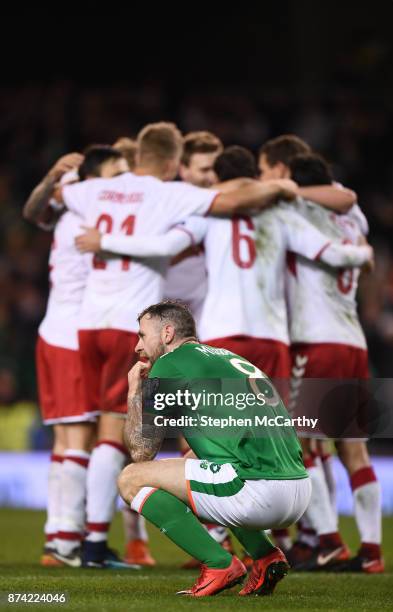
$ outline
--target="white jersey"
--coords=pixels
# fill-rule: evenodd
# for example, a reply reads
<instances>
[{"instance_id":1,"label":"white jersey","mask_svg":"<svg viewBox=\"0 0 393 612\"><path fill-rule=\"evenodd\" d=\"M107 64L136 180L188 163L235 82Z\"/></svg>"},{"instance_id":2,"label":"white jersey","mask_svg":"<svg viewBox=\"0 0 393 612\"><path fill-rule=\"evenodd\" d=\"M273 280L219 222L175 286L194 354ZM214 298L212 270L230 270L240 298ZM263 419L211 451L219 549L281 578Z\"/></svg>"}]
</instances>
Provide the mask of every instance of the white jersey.
<instances>
[{"instance_id":1,"label":"white jersey","mask_svg":"<svg viewBox=\"0 0 393 612\"><path fill-rule=\"evenodd\" d=\"M77 184L63 187L63 199L67 207L82 217L86 225L96 227L104 233L143 236L151 240L159 240L159 235L164 233L172 226L192 214L201 215L206 214L218 192L198 188L181 182L165 182L150 176L138 176L131 173L126 173L110 179L94 179ZM166 258L132 258L115 254L108 254L102 257L95 256L90 259L90 271L81 311L80 329L101 329L110 328L137 332L137 317L145 307L162 299L164 274L166 269Z\"/></svg>"},{"instance_id":2,"label":"white jersey","mask_svg":"<svg viewBox=\"0 0 393 612\"><path fill-rule=\"evenodd\" d=\"M207 291L207 276L204 253L201 247L192 247L175 258L167 270L164 289L164 297L170 299L178 299L187 304L196 322L197 331L199 328L199 324L203 306Z\"/></svg>"},{"instance_id":3,"label":"white jersey","mask_svg":"<svg viewBox=\"0 0 393 612\"><path fill-rule=\"evenodd\" d=\"M52 345L74 350L78 350L78 337L77 333L81 306L89 269L88 263L89 257L78 252L74 244L75 237L81 233L81 221L80 217L69 211L62 215L55 226L54 235L49 258L50 280L50 292L45 316L39 328L39 334L46 342Z\"/></svg>"},{"instance_id":4,"label":"white jersey","mask_svg":"<svg viewBox=\"0 0 393 612\"><path fill-rule=\"evenodd\" d=\"M308 261L297 255L287 274L290 329L291 343L337 343L366 349L366 341L358 318L356 296L360 269L337 269L329 268L320 263ZM339 215L309 201L299 201L297 207L300 214L332 239L354 244L368 231L367 221L356 204L347 215Z\"/></svg>"},{"instance_id":5,"label":"white jersey","mask_svg":"<svg viewBox=\"0 0 393 612\"><path fill-rule=\"evenodd\" d=\"M203 310L200 325L200 336L203 341L237 335L245 335L261 339L272 339L289 345L289 340L284 285L286 252L288 248L303 253L306 257L314 258L329 242L327 238L317 231L288 205L281 204L252 217L238 217L231 220L223 219L209 219L207 234L205 240L206 264L208 272L208 291Z\"/></svg>"}]
</instances>

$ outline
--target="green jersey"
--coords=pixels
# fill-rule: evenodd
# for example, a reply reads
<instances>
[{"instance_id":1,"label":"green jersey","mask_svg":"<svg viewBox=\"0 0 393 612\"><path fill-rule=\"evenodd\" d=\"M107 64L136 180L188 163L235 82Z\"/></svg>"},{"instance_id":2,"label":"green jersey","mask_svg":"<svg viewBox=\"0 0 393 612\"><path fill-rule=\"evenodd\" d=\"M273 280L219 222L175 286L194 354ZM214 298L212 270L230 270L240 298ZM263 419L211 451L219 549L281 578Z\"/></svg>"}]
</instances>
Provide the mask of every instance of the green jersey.
<instances>
[{"instance_id":1,"label":"green jersey","mask_svg":"<svg viewBox=\"0 0 393 612\"><path fill-rule=\"evenodd\" d=\"M198 391L203 401L187 412L192 422L192 427L186 424L182 432L197 457L218 464L231 463L241 479L293 479L306 478L307 474L303 465L301 448L290 417L270 380L257 368L247 360L227 350L196 343L186 343L159 358L154 364L149 375L149 379L159 379L159 389L173 392L179 390ZM235 405L239 396L243 399L246 386L251 400L260 397L262 401L245 411ZM183 411L171 398L170 408L160 405L160 420L167 414L176 417ZM232 426L223 433L220 425L229 420L230 413ZM212 403L208 397L208 391L221 392L214 394L216 401ZM232 403L228 401L228 395L232 396ZM151 412L155 409L151 408L146 408Z\"/></svg>"}]
</instances>

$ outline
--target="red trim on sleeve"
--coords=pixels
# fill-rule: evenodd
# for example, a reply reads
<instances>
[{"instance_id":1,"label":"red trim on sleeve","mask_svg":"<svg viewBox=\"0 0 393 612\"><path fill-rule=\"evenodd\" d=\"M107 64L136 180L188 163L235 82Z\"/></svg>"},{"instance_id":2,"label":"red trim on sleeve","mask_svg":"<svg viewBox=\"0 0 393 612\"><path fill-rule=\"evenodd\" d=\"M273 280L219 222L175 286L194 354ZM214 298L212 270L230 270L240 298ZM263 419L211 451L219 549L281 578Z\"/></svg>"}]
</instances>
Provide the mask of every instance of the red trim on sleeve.
<instances>
[{"instance_id":1,"label":"red trim on sleeve","mask_svg":"<svg viewBox=\"0 0 393 612\"><path fill-rule=\"evenodd\" d=\"M372 466L368 466L363 468L362 468L353 473L350 479L351 487L353 491L362 486L378 480L377 479L374 470Z\"/></svg>"},{"instance_id":2,"label":"red trim on sleeve","mask_svg":"<svg viewBox=\"0 0 393 612\"><path fill-rule=\"evenodd\" d=\"M215 201L220 194L221 196L221 192L218 192L214 197L211 202L208 209L207 210L204 215L205 217L208 216L213 206Z\"/></svg>"},{"instance_id":3,"label":"red trim on sleeve","mask_svg":"<svg viewBox=\"0 0 393 612\"><path fill-rule=\"evenodd\" d=\"M323 246L314 258L314 261L319 260L323 252L331 245L331 241L329 241Z\"/></svg>"},{"instance_id":4,"label":"red trim on sleeve","mask_svg":"<svg viewBox=\"0 0 393 612\"><path fill-rule=\"evenodd\" d=\"M287 251L286 254L286 262L288 271L296 278L297 276L296 255L295 253L291 251Z\"/></svg>"},{"instance_id":5,"label":"red trim on sleeve","mask_svg":"<svg viewBox=\"0 0 393 612\"><path fill-rule=\"evenodd\" d=\"M182 231L188 235L191 239L191 245L189 246L196 246L196 243L195 238L191 231L190 231L186 228L180 225L176 225L173 229L176 229Z\"/></svg>"}]
</instances>

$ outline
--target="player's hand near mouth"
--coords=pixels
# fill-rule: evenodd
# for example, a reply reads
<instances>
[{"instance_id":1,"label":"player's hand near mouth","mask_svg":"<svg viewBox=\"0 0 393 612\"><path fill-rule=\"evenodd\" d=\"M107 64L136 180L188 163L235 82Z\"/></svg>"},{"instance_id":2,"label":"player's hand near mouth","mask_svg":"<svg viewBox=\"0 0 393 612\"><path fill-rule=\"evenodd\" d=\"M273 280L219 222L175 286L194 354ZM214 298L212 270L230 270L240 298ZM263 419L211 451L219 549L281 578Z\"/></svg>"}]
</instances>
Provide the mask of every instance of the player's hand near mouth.
<instances>
[{"instance_id":1,"label":"player's hand near mouth","mask_svg":"<svg viewBox=\"0 0 393 612\"><path fill-rule=\"evenodd\" d=\"M139 388L141 381L147 378L150 370L151 369L151 365L150 361L143 362L139 360L131 369L128 374L129 391L131 391L136 388Z\"/></svg>"}]
</instances>

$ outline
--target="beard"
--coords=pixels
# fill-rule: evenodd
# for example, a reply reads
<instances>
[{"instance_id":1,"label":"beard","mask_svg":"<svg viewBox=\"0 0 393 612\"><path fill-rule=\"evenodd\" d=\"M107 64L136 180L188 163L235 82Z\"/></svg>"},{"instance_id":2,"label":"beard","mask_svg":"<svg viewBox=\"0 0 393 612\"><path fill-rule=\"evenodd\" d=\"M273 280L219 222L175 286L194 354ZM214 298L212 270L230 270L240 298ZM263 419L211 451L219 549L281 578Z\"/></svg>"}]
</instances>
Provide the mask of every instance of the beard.
<instances>
[{"instance_id":1,"label":"beard","mask_svg":"<svg viewBox=\"0 0 393 612\"><path fill-rule=\"evenodd\" d=\"M146 354L147 358L150 362L152 366L165 352L165 344L161 342L155 348L152 352L152 353L148 355Z\"/></svg>"}]
</instances>

